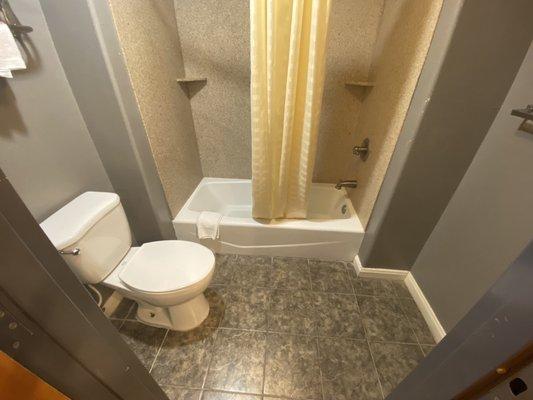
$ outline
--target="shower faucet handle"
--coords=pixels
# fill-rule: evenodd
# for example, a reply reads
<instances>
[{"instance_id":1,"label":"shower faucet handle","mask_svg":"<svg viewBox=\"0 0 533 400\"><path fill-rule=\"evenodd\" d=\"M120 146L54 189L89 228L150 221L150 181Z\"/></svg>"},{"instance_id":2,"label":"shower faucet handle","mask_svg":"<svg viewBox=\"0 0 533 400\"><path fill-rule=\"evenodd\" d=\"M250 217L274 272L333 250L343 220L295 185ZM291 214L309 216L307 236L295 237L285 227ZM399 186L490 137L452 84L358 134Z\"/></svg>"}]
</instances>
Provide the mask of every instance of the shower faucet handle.
<instances>
[{"instance_id":1,"label":"shower faucet handle","mask_svg":"<svg viewBox=\"0 0 533 400\"><path fill-rule=\"evenodd\" d=\"M369 152L369 139L365 138L360 146L354 146L352 150L353 154L354 155L360 157L364 162L368 158Z\"/></svg>"}]
</instances>

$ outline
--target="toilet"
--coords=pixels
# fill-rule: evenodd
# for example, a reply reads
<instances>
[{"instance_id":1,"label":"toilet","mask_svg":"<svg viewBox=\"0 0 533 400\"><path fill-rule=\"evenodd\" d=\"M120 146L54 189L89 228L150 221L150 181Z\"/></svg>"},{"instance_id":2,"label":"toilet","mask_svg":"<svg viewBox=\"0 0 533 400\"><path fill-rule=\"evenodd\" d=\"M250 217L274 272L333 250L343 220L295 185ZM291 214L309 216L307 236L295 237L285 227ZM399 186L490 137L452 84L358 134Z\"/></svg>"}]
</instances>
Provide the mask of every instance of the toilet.
<instances>
[{"instance_id":1,"label":"toilet","mask_svg":"<svg viewBox=\"0 0 533 400\"><path fill-rule=\"evenodd\" d=\"M112 288L138 304L136 317L140 322L153 326L180 331L185 331L195 328L203 322L209 313L209 305L203 293L211 281L215 264L215 257L212 251L198 243L176 240L164 240L146 243L139 247L132 247L132 238L128 221L118 195L114 193L94 192L84 192L39 224L70 267L83 283L91 284L100 283Z\"/></svg>"}]
</instances>

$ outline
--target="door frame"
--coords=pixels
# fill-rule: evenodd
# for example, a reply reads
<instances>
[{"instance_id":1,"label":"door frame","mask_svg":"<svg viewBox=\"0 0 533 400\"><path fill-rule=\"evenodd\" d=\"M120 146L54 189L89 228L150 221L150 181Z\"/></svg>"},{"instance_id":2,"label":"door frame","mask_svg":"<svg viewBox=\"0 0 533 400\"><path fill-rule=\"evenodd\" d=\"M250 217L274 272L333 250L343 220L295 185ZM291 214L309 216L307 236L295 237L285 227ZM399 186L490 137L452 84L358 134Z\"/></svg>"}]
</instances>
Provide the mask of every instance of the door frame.
<instances>
[{"instance_id":1,"label":"door frame","mask_svg":"<svg viewBox=\"0 0 533 400\"><path fill-rule=\"evenodd\" d=\"M533 338L533 240L519 256L468 313L420 363L410 375L389 395L388 400L429 400L474 399L514 372L508 366L508 362L532 347Z\"/></svg>"}]
</instances>

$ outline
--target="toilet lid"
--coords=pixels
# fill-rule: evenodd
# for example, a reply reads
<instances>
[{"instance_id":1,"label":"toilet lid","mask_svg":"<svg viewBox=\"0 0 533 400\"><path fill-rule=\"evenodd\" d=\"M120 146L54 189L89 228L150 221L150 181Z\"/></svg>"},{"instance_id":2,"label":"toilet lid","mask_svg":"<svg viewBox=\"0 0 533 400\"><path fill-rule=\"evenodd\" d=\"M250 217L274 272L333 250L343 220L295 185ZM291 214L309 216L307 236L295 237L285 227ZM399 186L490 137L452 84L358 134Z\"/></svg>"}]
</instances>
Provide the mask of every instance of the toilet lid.
<instances>
[{"instance_id":1,"label":"toilet lid","mask_svg":"<svg viewBox=\"0 0 533 400\"><path fill-rule=\"evenodd\" d=\"M197 283L209 275L215 264L215 258L213 252L204 246L192 242L173 240L159 241L143 244L119 274L120 280L127 286L134 290L149 292L168 292L178 290Z\"/></svg>"}]
</instances>

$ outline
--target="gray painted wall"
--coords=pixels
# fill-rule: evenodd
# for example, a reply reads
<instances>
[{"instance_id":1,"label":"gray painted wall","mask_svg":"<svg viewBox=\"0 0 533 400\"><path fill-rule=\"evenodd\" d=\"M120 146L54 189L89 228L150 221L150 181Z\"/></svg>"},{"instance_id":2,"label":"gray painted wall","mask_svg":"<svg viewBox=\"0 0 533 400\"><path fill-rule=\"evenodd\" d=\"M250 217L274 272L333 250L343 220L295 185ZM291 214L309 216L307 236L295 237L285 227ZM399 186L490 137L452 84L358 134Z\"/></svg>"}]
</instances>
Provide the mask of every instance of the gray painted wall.
<instances>
[{"instance_id":1,"label":"gray painted wall","mask_svg":"<svg viewBox=\"0 0 533 400\"><path fill-rule=\"evenodd\" d=\"M468 170L412 268L412 273L446 330L451 329L482 296L533 237L533 134L516 130L522 120L509 114L513 108L521 108L533 102L533 48L532 44L510 91Z\"/></svg>"},{"instance_id":2,"label":"gray painted wall","mask_svg":"<svg viewBox=\"0 0 533 400\"><path fill-rule=\"evenodd\" d=\"M148 141L119 45L113 20L107 2L84 0L61 2L41 0L42 5L56 48L81 111L103 163L115 190L120 196L136 239L141 242L174 238L170 213Z\"/></svg>"},{"instance_id":3,"label":"gray painted wall","mask_svg":"<svg viewBox=\"0 0 533 400\"><path fill-rule=\"evenodd\" d=\"M33 26L34 30L25 41L27 46L28 70L16 72L14 79L0 79L0 166L34 216L39 222L77 195L88 190L97 190L108 191L113 190L78 107L57 54L38 0L22 0L10 3L22 23Z\"/></svg>"},{"instance_id":4,"label":"gray painted wall","mask_svg":"<svg viewBox=\"0 0 533 400\"><path fill-rule=\"evenodd\" d=\"M519 67L533 36L533 26L529 17L533 11L533 3L528 0L514 0L512 8L506 0L485 1L481 0L445 1L427 59L383 185L374 208L360 252L362 264L368 267L408 268L412 265L462 178L496 114Z\"/></svg>"}]
</instances>

